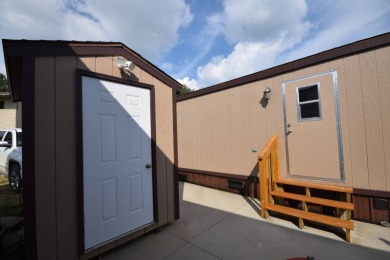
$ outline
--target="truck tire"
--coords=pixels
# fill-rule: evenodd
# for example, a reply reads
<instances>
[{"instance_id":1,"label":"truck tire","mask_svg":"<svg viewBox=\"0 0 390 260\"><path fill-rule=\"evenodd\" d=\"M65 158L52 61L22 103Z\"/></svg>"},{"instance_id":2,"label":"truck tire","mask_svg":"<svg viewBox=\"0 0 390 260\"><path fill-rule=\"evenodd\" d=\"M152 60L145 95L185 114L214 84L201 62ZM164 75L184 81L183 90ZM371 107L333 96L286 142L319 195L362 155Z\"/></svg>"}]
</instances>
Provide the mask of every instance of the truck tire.
<instances>
[{"instance_id":1,"label":"truck tire","mask_svg":"<svg viewBox=\"0 0 390 260\"><path fill-rule=\"evenodd\" d=\"M21 187L21 182L22 182L20 174L20 166L17 164L15 164L11 166L9 173L9 183L11 190L18 193L20 191Z\"/></svg>"}]
</instances>

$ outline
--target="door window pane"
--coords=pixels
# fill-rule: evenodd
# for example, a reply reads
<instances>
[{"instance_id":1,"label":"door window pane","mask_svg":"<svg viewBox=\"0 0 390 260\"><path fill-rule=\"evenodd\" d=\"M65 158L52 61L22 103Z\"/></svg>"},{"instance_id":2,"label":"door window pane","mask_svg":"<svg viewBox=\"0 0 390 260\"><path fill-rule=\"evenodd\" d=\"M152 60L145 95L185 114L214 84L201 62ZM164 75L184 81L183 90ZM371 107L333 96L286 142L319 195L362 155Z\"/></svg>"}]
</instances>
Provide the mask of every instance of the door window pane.
<instances>
[{"instance_id":1,"label":"door window pane","mask_svg":"<svg viewBox=\"0 0 390 260\"><path fill-rule=\"evenodd\" d=\"M304 88L300 88L299 91L299 102L303 102L315 100L318 100L318 92L317 85L313 86L312 86Z\"/></svg>"},{"instance_id":2,"label":"door window pane","mask_svg":"<svg viewBox=\"0 0 390 260\"><path fill-rule=\"evenodd\" d=\"M300 105L301 118L303 119L312 118L318 118L320 117L319 108L319 103L317 102L313 103L303 104Z\"/></svg>"},{"instance_id":3,"label":"door window pane","mask_svg":"<svg viewBox=\"0 0 390 260\"><path fill-rule=\"evenodd\" d=\"M321 106L319 89L319 85L311 85L313 86L308 86L297 88L298 117L298 121L302 121L317 120L321 119Z\"/></svg>"}]
</instances>

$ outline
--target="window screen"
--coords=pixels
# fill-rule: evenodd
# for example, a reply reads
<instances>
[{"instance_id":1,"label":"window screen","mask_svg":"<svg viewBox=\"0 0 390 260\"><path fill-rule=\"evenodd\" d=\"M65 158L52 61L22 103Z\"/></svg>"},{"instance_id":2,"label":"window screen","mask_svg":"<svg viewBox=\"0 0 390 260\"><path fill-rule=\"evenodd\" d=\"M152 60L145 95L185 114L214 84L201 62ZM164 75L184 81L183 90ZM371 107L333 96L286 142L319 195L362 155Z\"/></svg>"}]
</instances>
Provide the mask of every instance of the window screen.
<instances>
[{"instance_id":1,"label":"window screen","mask_svg":"<svg viewBox=\"0 0 390 260\"><path fill-rule=\"evenodd\" d=\"M298 120L301 121L316 120L321 119L321 107L319 95L319 86L317 85L312 85L314 86L309 86L305 87L297 88L298 112Z\"/></svg>"}]
</instances>

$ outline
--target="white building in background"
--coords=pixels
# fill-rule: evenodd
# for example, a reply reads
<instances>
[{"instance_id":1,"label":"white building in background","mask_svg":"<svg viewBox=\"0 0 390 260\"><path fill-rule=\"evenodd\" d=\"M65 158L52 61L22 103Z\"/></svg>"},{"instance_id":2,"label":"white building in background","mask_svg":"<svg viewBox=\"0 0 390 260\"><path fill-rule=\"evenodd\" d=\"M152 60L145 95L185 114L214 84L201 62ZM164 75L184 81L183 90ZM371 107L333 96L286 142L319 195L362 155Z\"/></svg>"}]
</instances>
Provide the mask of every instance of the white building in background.
<instances>
[{"instance_id":1,"label":"white building in background","mask_svg":"<svg viewBox=\"0 0 390 260\"><path fill-rule=\"evenodd\" d=\"M11 96L9 92L0 92L0 128L10 128L21 127L21 117L17 115L21 112L21 102L13 102Z\"/></svg>"}]
</instances>

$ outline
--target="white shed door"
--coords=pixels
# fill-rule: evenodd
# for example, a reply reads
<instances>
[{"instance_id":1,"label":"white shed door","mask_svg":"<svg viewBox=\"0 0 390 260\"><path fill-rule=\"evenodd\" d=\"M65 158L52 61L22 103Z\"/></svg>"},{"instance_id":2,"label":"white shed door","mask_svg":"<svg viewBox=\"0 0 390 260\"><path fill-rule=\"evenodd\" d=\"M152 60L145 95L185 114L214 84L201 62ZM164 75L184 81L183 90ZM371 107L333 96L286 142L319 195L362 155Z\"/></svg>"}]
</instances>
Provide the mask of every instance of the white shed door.
<instances>
[{"instance_id":1,"label":"white shed door","mask_svg":"<svg viewBox=\"0 0 390 260\"><path fill-rule=\"evenodd\" d=\"M84 219L85 248L86 250L153 222L153 186L152 182L151 130L150 89L146 89L83 76L82 81L83 143L84 177Z\"/></svg>"}]
</instances>

